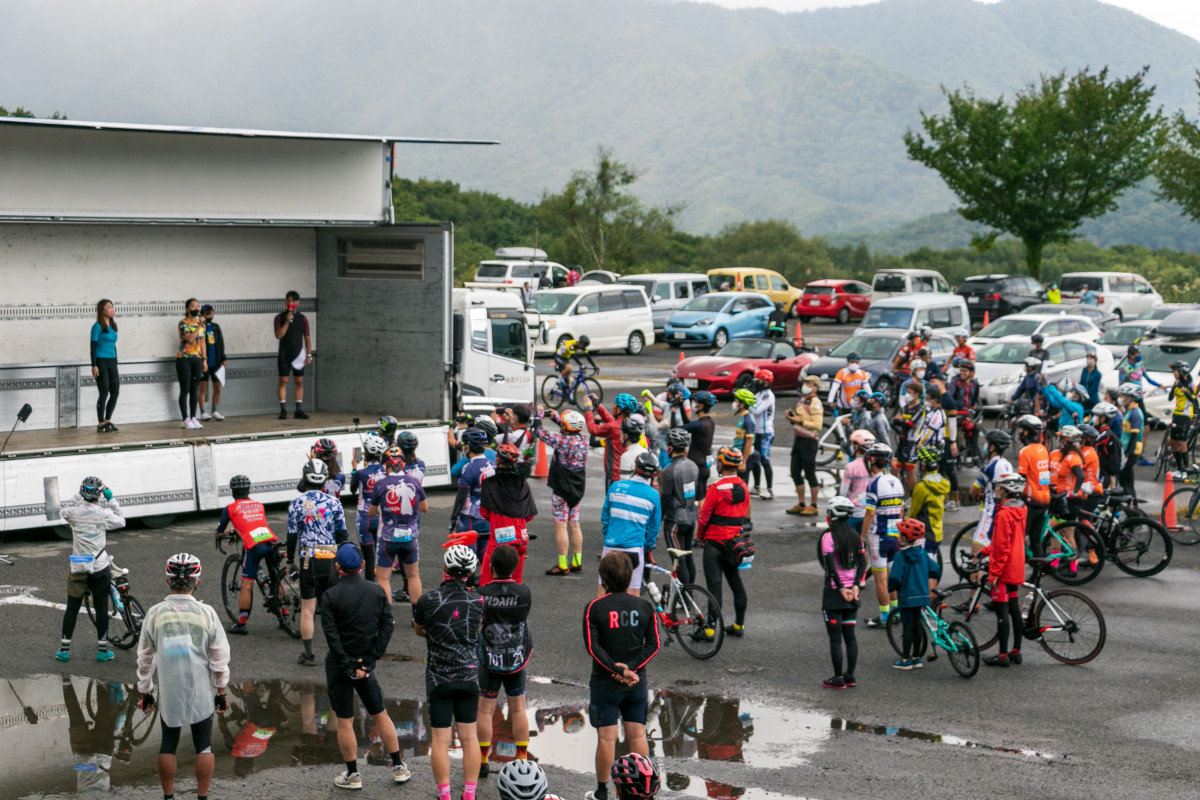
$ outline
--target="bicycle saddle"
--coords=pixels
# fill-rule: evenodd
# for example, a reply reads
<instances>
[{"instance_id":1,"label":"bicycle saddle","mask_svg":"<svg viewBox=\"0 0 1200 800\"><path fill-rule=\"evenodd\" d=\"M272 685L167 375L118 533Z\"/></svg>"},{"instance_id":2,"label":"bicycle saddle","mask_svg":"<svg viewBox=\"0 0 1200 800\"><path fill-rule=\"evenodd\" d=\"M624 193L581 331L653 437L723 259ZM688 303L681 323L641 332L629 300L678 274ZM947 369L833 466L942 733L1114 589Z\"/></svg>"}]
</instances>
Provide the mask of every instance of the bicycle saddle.
<instances>
[{"instance_id":1,"label":"bicycle saddle","mask_svg":"<svg viewBox=\"0 0 1200 800\"><path fill-rule=\"evenodd\" d=\"M1049 566L1054 561L1059 560L1061 556L1055 557L1027 557L1025 560L1027 564L1035 564L1044 567Z\"/></svg>"},{"instance_id":2,"label":"bicycle saddle","mask_svg":"<svg viewBox=\"0 0 1200 800\"><path fill-rule=\"evenodd\" d=\"M950 596L954 592L947 590L935 589L934 592L935 596L940 600L945 599Z\"/></svg>"},{"instance_id":3,"label":"bicycle saddle","mask_svg":"<svg viewBox=\"0 0 1200 800\"><path fill-rule=\"evenodd\" d=\"M681 558L692 554L693 550L681 550L673 548L667 548L667 552L672 556L676 558Z\"/></svg>"}]
</instances>

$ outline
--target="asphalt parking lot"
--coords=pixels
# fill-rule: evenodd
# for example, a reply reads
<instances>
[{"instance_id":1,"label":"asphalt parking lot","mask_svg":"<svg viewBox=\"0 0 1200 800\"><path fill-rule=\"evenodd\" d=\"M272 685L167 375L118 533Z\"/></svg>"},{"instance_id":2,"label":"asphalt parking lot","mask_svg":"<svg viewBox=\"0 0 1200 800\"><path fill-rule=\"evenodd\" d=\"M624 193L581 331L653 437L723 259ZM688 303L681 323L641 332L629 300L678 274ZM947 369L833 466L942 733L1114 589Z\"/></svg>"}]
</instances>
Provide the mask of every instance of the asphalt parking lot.
<instances>
[{"instance_id":1,"label":"asphalt parking lot","mask_svg":"<svg viewBox=\"0 0 1200 800\"><path fill-rule=\"evenodd\" d=\"M818 528L783 513L792 498L777 480L778 499L752 505L758 554L747 578L750 602L745 639L728 639L715 659L697 662L673 642L651 663L653 752L665 774L664 796L760 800L780 798L924 798L954 794L1050 798L1199 797L1200 716L1194 676L1200 626L1193 607L1200 587L1200 548L1176 547L1171 565L1154 578L1137 579L1110 567L1081 590L1099 605L1107 621L1107 642L1098 659L1081 667L1064 666L1027 642L1025 664L1002 671L983 668L972 680L959 679L944 658L915 673L890 669L894 654L883 631L860 629L859 687L834 693L819 686L831 670L820 608L820 568L814 557ZM81 617L71 664L55 662L68 545L43 532L10 534L1 549L14 555L16 566L0 566L0 798L72 796L97 784L119 798L159 798L154 772L159 733L133 705L134 658L127 650L105 665L88 658L88 621ZM323 671L296 664L299 646L256 610L249 637L233 640L233 708L218 724L213 798L331 797L339 760L323 691ZM602 481L598 458L591 458L584 508L584 574L556 579L542 574L554 561L548 492L543 481L533 481L539 511L525 571L534 596L530 751L548 771L553 792L577 800L593 785L590 773L595 737L585 720L589 663L579 631L584 606L594 596ZM433 796L422 678L424 645L405 624L407 611L401 604L387 662L378 671L415 780L403 788L390 786L369 726L359 722L366 797ZM221 609L216 575L223 557L211 549L216 514L196 514L158 531L135 525L109 539L115 560L130 569L134 591L147 606L161 596L162 561L180 549L199 553L206 569L199 596ZM631 390L661 382L679 354L658 344L639 357L603 355L599 359L606 388ZM449 490L435 490L422 532L422 575L427 586L438 578L437 555L453 496ZM815 323L805 328L811 344L832 345L850 328ZM177 798L194 794L185 735ZM785 464L791 436L779 427L775 462ZM968 508L949 517L949 531L973 521L978 512ZM726 402L717 440L732 438ZM247 752L246 735L257 730L266 745ZM497 798L493 778L481 783L480 798ZM283 528L284 508L270 508L272 525ZM1138 492L1153 490L1143 468ZM502 724L496 737L498 755L506 745ZM325 652L318 632L318 660Z\"/></svg>"}]
</instances>

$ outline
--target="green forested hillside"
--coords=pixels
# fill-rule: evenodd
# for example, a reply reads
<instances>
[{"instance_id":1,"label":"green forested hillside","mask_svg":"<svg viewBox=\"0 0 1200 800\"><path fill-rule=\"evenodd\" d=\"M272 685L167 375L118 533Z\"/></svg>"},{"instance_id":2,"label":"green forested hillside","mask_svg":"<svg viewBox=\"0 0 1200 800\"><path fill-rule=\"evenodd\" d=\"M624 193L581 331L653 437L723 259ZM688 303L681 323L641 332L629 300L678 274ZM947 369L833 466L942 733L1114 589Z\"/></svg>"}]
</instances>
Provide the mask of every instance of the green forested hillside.
<instances>
[{"instance_id":1,"label":"green forested hillside","mask_svg":"<svg viewBox=\"0 0 1200 800\"><path fill-rule=\"evenodd\" d=\"M34 108L69 108L73 118L176 124L500 139L501 148L402 147L396 168L402 176L444 179L532 203L588 163L599 144L642 167L641 195L650 204L687 202L680 226L705 234L742 220L787 219L807 233L837 234L885 230L950 208L952 198L936 176L906 160L900 136L918 121L918 110L940 108L939 86L969 84L982 94L1009 92L1044 72L1110 65L1114 74L1129 74L1146 64L1166 109L1194 108L1193 68L1200 66L1200 43L1098 0L888 0L867 6L783 15L763 10L734 11L696 3L661 4L637 0L297 0L247 0L215 7L205 0L42 3L20 0L0 5L0 100ZM1119 235L1140 242L1141 221Z\"/></svg>"}]
</instances>

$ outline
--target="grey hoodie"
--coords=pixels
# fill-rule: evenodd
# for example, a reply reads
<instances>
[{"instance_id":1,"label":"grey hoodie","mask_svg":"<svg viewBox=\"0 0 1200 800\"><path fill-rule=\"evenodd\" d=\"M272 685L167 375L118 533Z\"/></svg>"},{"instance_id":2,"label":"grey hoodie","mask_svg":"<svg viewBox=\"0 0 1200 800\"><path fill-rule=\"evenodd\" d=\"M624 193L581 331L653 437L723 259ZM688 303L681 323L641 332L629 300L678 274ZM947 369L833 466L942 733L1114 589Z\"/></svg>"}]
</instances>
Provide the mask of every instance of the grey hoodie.
<instances>
[{"instance_id":1,"label":"grey hoodie","mask_svg":"<svg viewBox=\"0 0 1200 800\"><path fill-rule=\"evenodd\" d=\"M661 492L663 519L666 524L695 525L697 518L696 498L699 480L699 468L685 456L672 461L661 475Z\"/></svg>"}]
</instances>

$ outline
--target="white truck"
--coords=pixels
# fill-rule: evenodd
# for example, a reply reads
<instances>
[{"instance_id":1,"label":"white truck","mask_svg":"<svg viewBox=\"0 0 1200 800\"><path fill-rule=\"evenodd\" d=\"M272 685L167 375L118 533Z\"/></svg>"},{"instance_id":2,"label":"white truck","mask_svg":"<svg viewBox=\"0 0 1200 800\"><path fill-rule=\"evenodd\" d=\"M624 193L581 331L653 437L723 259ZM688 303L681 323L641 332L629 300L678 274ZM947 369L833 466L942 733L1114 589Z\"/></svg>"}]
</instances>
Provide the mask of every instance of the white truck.
<instances>
[{"instance_id":1,"label":"white truck","mask_svg":"<svg viewBox=\"0 0 1200 800\"><path fill-rule=\"evenodd\" d=\"M0 185L0 235L6 289L0 303L0 442L11 424L19 428L0 457L0 530L58 526L57 503L75 492L83 476L99 475L113 487L127 516L162 526L179 513L219 508L229 501L228 479L238 473L251 476L254 497L270 503L290 500L309 447L319 436L335 439L347 470L358 457L362 434L386 413L417 434L429 486L449 484L450 454L445 443L446 422L457 412L535 400L530 326L519 298L502 293L453 289L453 232L451 224L395 222L389 186L397 147L417 142L395 138L0 118L0 156L12 172ZM214 307L224 335L227 358L221 420L196 431L181 429L175 359L184 300L193 296ZM312 363L304 370L306 419L278 419L279 358L273 323L289 289L299 292L313 342ZM89 336L101 295L113 301L116 311L121 392L113 417L119 433L96 432L97 386L90 367ZM26 403L34 410L27 420L14 419Z\"/></svg>"}]
</instances>

